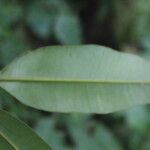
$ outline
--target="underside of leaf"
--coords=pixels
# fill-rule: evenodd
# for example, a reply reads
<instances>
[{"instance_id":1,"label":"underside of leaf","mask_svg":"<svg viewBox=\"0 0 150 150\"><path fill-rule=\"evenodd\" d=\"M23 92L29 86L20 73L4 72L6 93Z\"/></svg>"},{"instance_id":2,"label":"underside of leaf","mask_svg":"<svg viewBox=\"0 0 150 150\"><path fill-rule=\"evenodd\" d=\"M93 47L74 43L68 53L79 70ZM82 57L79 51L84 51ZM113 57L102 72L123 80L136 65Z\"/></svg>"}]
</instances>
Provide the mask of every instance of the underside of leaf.
<instances>
[{"instance_id":1,"label":"underside of leaf","mask_svg":"<svg viewBox=\"0 0 150 150\"><path fill-rule=\"evenodd\" d=\"M12 63L1 71L0 76L0 86L14 96L23 103L36 108L48 111L67 112L102 113L107 113L116 111L137 105L150 103L150 63L147 61L139 57L134 55L121 53L105 47L93 45L84 45L82 46L54 46L41 48L33 52L30 52L17 59Z\"/></svg>"}]
</instances>

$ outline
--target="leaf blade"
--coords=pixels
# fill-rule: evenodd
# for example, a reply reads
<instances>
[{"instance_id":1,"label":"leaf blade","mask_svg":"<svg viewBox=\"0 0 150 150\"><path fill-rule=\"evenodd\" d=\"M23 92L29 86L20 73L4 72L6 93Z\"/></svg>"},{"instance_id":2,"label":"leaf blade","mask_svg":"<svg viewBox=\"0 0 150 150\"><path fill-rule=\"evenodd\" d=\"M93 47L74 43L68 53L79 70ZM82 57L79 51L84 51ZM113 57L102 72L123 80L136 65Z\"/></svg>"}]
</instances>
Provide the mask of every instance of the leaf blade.
<instances>
[{"instance_id":1,"label":"leaf blade","mask_svg":"<svg viewBox=\"0 0 150 150\"><path fill-rule=\"evenodd\" d=\"M45 142L41 139L28 127L20 121L11 116L7 113L1 110L0 111L0 138L1 148L8 150L8 148L11 150L24 150L26 149L31 150L31 149L33 150L38 148L40 150L51 150Z\"/></svg>"},{"instance_id":2,"label":"leaf blade","mask_svg":"<svg viewBox=\"0 0 150 150\"><path fill-rule=\"evenodd\" d=\"M42 48L34 52L28 53L1 71L1 80L7 80L0 83L0 86L6 90L24 103L30 106L48 111L71 112L83 112L106 113L124 109L131 106L142 104L146 104L150 102L149 98L150 76L149 66L150 66L149 62L136 56L128 54L124 54L113 51L108 48L97 46L54 46L50 47Z\"/></svg>"}]
</instances>

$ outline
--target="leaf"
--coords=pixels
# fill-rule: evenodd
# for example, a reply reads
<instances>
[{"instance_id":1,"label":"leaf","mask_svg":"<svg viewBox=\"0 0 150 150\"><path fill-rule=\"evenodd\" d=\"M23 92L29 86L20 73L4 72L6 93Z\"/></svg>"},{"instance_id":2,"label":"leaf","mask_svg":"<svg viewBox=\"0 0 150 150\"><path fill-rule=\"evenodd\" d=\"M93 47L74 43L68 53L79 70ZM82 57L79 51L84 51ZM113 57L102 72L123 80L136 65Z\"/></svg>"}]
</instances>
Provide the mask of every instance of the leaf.
<instances>
[{"instance_id":1,"label":"leaf","mask_svg":"<svg viewBox=\"0 0 150 150\"><path fill-rule=\"evenodd\" d=\"M20 53L25 52L25 49L30 46L25 45L25 42L24 42L18 38L17 38L14 36L12 36L13 38L10 42L7 37L1 44L0 42L0 63L1 65L5 65L7 64L19 54L22 54ZM9 35L9 40L11 36Z\"/></svg>"},{"instance_id":2,"label":"leaf","mask_svg":"<svg viewBox=\"0 0 150 150\"><path fill-rule=\"evenodd\" d=\"M82 116L78 114L76 115L69 116L67 122L68 130L71 134L71 135L74 140L77 150L84 150L89 149L98 150L122 150L122 148L119 142L111 132L104 126L93 121L94 120L89 120L88 116ZM89 132L91 128L92 132Z\"/></svg>"},{"instance_id":3,"label":"leaf","mask_svg":"<svg viewBox=\"0 0 150 150\"><path fill-rule=\"evenodd\" d=\"M54 150L66 150L67 148L67 147L64 143L64 141L65 137L63 133L57 130L55 126L56 122L56 118L43 118L45 119L41 119L37 124L35 129L38 135L44 139ZM50 135L52 136L49 136Z\"/></svg>"},{"instance_id":4,"label":"leaf","mask_svg":"<svg viewBox=\"0 0 150 150\"><path fill-rule=\"evenodd\" d=\"M15 2L15 6L13 2L4 1L0 1L0 20L1 20L0 22L0 26L4 27L9 25L12 24L16 23L22 16L23 10L22 12L22 7L16 3Z\"/></svg>"},{"instance_id":5,"label":"leaf","mask_svg":"<svg viewBox=\"0 0 150 150\"><path fill-rule=\"evenodd\" d=\"M149 36L142 38L141 43L141 44L143 48L143 52L142 50L141 56L145 58L146 59L150 60L150 36ZM149 33L149 35L150 35L150 34Z\"/></svg>"},{"instance_id":6,"label":"leaf","mask_svg":"<svg viewBox=\"0 0 150 150\"><path fill-rule=\"evenodd\" d=\"M130 54L125 54L111 50L111 49L99 46L89 46L55 46L42 48L34 52L31 52L19 58L7 67L1 71L0 78L0 86L14 96L23 103L30 106L47 111L66 112L102 113L107 113L124 109L132 106L150 103L150 66L149 62L137 56Z\"/></svg>"},{"instance_id":7,"label":"leaf","mask_svg":"<svg viewBox=\"0 0 150 150\"><path fill-rule=\"evenodd\" d=\"M56 25L55 28L56 36L60 41L61 43L66 44L81 44L82 42L82 35L81 26L79 20L79 19L76 15L65 14L58 16L58 17L56 21Z\"/></svg>"},{"instance_id":8,"label":"leaf","mask_svg":"<svg viewBox=\"0 0 150 150\"><path fill-rule=\"evenodd\" d=\"M7 30L5 31L2 27L3 31L3 34L0 30L0 36L1 40L0 45L0 65L6 65L12 61L15 57L24 52L25 52L26 49L29 49L30 45L26 43L28 42L24 40L24 33L23 29L18 27L15 31L14 28L12 32L12 30Z\"/></svg>"},{"instance_id":9,"label":"leaf","mask_svg":"<svg viewBox=\"0 0 150 150\"><path fill-rule=\"evenodd\" d=\"M1 110L0 111L0 146L2 150L37 150L38 147L38 150L51 150L48 145L33 132L30 128L20 121L11 116L7 113Z\"/></svg>"},{"instance_id":10,"label":"leaf","mask_svg":"<svg viewBox=\"0 0 150 150\"><path fill-rule=\"evenodd\" d=\"M50 34L51 34L53 30L53 26L56 15L57 14L52 11L53 10L49 11L44 7L42 2L40 1L36 1L38 2L35 2L31 5L29 5L28 16L27 14L27 19L26 19L28 24L34 32L36 34L40 37L44 38L48 38Z\"/></svg>"},{"instance_id":11,"label":"leaf","mask_svg":"<svg viewBox=\"0 0 150 150\"><path fill-rule=\"evenodd\" d=\"M54 27L56 19L57 19L60 14L65 12L68 8L68 7L67 3L63 0L46 0L44 1L41 0L32 2L31 3L28 7L28 12L26 20L28 25L29 25L35 34L41 38L47 38L51 35L53 34Z\"/></svg>"},{"instance_id":12,"label":"leaf","mask_svg":"<svg viewBox=\"0 0 150 150\"><path fill-rule=\"evenodd\" d=\"M131 109L127 111L126 110L125 119L129 127L138 130L136 131L145 132L143 131L147 132L149 130L150 120L149 115L150 115L148 111L145 107L136 107Z\"/></svg>"}]
</instances>

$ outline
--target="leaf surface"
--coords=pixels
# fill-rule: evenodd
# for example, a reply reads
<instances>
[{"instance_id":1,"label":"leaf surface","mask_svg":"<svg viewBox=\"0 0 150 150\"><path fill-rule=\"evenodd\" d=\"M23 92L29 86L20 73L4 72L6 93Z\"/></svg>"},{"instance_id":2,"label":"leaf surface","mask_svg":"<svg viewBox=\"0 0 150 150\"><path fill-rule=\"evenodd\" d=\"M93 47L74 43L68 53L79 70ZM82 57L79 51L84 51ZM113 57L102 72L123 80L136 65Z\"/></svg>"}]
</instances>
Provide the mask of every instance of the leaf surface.
<instances>
[{"instance_id":1,"label":"leaf surface","mask_svg":"<svg viewBox=\"0 0 150 150\"><path fill-rule=\"evenodd\" d=\"M107 113L127 108L131 106L150 103L150 63L147 61L137 56L129 54L124 54L105 47L93 45L88 45L84 46L55 46L42 48L36 51L24 55L2 70L0 76L0 86L10 93L23 103L36 108L48 111L67 112L76 112L99 113Z\"/></svg>"},{"instance_id":2,"label":"leaf surface","mask_svg":"<svg viewBox=\"0 0 150 150\"><path fill-rule=\"evenodd\" d=\"M1 110L0 111L0 149L5 150L41 150L51 150L51 148L37 135L33 132L30 128L20 121L16 119L7 113Z\"/></svg>"}]
</instances>

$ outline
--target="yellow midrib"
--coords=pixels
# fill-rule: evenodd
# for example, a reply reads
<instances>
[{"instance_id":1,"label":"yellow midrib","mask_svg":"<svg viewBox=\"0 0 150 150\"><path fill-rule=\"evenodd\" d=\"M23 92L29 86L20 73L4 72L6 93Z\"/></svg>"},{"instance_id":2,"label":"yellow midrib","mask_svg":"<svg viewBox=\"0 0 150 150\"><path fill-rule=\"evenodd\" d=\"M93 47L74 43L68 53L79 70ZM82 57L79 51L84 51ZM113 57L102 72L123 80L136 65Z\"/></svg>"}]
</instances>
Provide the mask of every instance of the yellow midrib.
<instances>
[{"instance_id":1,"label":"yellow midrib","mask_svg":"<svg viewBox=\"0 0 150 150\"><path fill-rule=\"evenodd\" d=\"M31 78L27 77L29 78L25 77L26 78L20 77L10 77L10 78L8 77L4 78L6 77L2 77L1 79L0 77L0 82L63 82L72 83L70 82L77 83L101 83L106 84L104 83L108 84L106 83L110 84L108 83L113 84L150 84L150 81L144 80L90 80L84 79L86 80L82 79L81 80L77 79L62 79L44 78L45 77L41 78L37 77Z\"/></svg>"}]
</instances>

